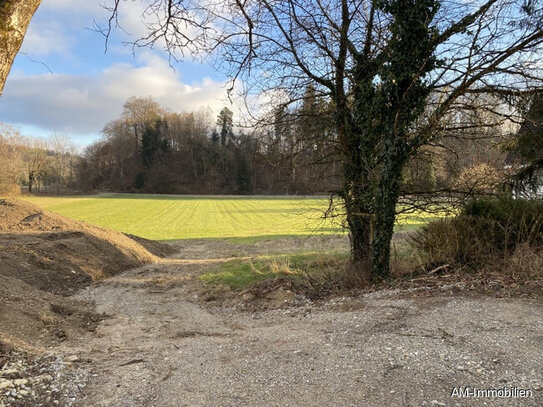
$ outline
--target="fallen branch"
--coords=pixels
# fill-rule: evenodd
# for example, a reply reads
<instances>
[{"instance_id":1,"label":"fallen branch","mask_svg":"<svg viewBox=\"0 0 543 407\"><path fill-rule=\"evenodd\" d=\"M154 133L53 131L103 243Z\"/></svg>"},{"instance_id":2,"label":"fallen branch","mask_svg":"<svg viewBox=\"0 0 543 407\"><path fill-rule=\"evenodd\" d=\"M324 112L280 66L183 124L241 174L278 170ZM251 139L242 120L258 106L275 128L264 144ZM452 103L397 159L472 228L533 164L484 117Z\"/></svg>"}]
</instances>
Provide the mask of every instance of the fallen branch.
<instances>
[{"instance_id":1,"label":"fallen branch","mask_svg":"<svg viewBox=\"0 0 543 407\"><path fill-rule=\"evenodd\" d=\"M146 361L142 359L134 359L127 362L120 364L119 367L125 366L138 363L142 363Z\"/></svg>"},{"instance_id":2,"label":"fallen branch","mask_svg":"<svg viewBox=\"0 0 543 407\"><path fill-rule=\"evenodd\" d=\"M447 264L440 266L428 272L427 274L433 274L443 269L450 267L450 264Z\"/></svg>"}]
</instances>

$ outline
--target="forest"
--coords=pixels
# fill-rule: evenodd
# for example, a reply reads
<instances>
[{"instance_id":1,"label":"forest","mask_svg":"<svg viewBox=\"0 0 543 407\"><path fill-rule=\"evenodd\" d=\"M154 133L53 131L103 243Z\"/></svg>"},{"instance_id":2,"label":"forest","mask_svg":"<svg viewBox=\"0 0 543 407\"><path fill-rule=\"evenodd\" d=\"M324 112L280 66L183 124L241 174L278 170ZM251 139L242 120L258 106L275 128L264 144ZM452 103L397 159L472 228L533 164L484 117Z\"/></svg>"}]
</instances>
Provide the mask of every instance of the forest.
<instances>
[{"instance_id":1,"label":"forest","mask_svg":"<svg viewBox=\"0 0 543 407\"><path fill-rule=\"evenodd\" d=\"M14 128L4 125L0 134L0 152L3 164L1 186L4 191L23 191L52 194L97 192L101 191L188 194L276 194L299 195L332 194L338 190L341 178L335 130L332 122L333 104L308 87L303 100L296 108L283 107L275 110L273 115L252 128L237 126L232 111L226 106L215 117L209 109L192 112L170 112L151 98L131 98L124 103L122 116L104 125L101 138L79 152L67 136L53 135L47 140L25 138ZM512 181L512 176L531 158L538 156L538 138L529 137L516 126L510 124L484 132L460 132L420 151L406 166L403 173L403 196L407 201L410 196L459 197L500 194ZM484 106L480 106L479 116L484 116ZM475 115L469 119L474 121L482 119Z\"/></svg>"}]
</instances>

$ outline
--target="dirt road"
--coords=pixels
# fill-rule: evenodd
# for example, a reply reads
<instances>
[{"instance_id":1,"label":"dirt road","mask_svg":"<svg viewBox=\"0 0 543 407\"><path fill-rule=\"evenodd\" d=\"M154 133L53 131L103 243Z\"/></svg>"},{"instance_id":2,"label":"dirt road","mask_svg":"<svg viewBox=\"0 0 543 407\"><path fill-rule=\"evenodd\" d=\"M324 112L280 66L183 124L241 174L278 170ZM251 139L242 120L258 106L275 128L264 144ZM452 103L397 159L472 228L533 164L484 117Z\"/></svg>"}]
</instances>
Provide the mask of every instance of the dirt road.
<instances>
[{"instance_id":1,"label":"dirt road","mask_svg":"<svg viewBox=\"0 0 543 407\"><path fill-rule=\"evenodd\" d=\"M183 263L146 266L94 285L78 294L79 298L95 301L98 311L108 314L95 333L63 344L57 352L78 357L71 367L87 378L86 387L61 401L76 406L442 406L538 406L543 404L543 305L535 300L464 296L417 297L393 292L379 292L353 299L338 299L323 303L257 312L244 312L231 307L210 308L197 301L192 278L207 267L204 257L222 257L232 248L223 246L210 251L209 242L200 242L183 250ZM512 394L517 397L491 397L491 389L502 391L493 396ZM524 388L528 397L518 397Z\"/></svg>"}]
</instances>

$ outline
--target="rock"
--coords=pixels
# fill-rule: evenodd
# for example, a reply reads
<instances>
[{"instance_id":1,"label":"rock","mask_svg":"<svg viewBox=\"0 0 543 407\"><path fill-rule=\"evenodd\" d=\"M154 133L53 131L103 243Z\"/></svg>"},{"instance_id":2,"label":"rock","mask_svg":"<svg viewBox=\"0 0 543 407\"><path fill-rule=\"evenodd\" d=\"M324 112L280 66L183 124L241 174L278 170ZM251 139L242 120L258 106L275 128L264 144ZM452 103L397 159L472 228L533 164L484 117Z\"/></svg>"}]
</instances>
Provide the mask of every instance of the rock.
<instances>
[{"instance_id":1,"label":"rock","mask_svg":"<svg viewBox=\"0 0 543 407\"><path fill-rule=\"evenodd\" d=\"M6 389L8 389L14 387L14 386L13 382L8 380L0 383L0 391Z\"/></svg>"},{"instance_id":2,"label":"rock","mask_svg":"<svg viewBox=\"0 0 543 407\"><path fill-rule=\"evenodd\" d=\"M26 379L16 379L14 382L15 385L19 387L24 385L28 384L28 380Z\"/></svg>"},{"instance_id":3,"label":"rock","mask_svg":"<svg viewBox=\"0 0 543 407\"><path fill-rule=\"evenodd\" d=\"M42 380L41 381L45 382L49 382L53 381L53 377L50 375L43 375L38 377Z\"/></svg>"},{"instance_id":4,"label":"rock","mask_svg":"<svg viewBox=\"0 0 543 407\"><path fill-rule=\"evenodd\" d=\"M75 362L79 361L79 357L76 355L72 355L65 358L65 361L73 363L74 362Z\"/></svg>"},{"instance_id":5,"label":"rock","mask_svg":"<svg viewBox=\"0 0 543 407\"><path fill-rule=\"evenodd\" d=\"M253 293L249 292L244 292L241 297L243 301L253 301L256 297Z\"/></svg>"}]
</instances>

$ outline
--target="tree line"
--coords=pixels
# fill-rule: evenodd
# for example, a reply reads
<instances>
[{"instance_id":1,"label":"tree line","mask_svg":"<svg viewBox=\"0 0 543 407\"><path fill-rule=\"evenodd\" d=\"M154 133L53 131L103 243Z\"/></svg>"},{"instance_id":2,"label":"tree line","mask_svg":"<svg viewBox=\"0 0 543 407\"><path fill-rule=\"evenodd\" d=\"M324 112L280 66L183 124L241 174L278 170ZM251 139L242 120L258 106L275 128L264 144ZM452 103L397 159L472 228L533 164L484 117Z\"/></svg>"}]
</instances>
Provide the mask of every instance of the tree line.
<instances>
[{"instance_id":1,"label":"tree line","mask_svg":"<svg viewBox=\"0 0 543 407\"><path fill-rule=\"evenodd\" d=\"M129 98L124 105L121 116L105 125L100 139L79 154L66 136L55 135L46 140L23 137L14 128L4 125L0 131L1 184L3 193L21 188L31 193L125 192L183 194L338 194L341 187L341 164L337 136L333 122L334 106L329 99L317 94L313 87L309 86L297 107L278 106L264 119L250 128L236 127L233 112L225 106L215 118L211 111L172 113L151 98ZM483 131L474 125L485 119L484 106L473 106L471 117L456 118L457 127L452 134L420 150L404 167L400 185L402 208L406 210L428 208L441 209L437 204L444 198L449 206L451 196L477 196L499 193L513 172L506 159L519 156L529 145L527 139L537 142L538 138L521 130L515 138L515 129L493 128ZM533 123L530 115L525 123Z\"/></svg>"},{"instance_id":2,"label":"tree line","mask_svg":"<svg viewBox=\"0 0 543 407\"><path fill-rule=\"evenodd\" d=\"M108 123L103 130L103 138L88 147L80 159L77 171L79 189L155 193L200 194L302 194L325 193L337 187L338 182L336 162L328 157L334 149L328 104L318 98L309 88L307 96L296 110L277 109L274 115L276 122L250 128L236 127L232 111L225 106L215 119L209 111L173 113L164 108L151 98L131 98L125 103L121 117Z\"/></svg>"},{"instance_id":3,"label":"tree line","mask_svg":"<svg viewBox=\"0 0 543 407\"><path fill-rule=\"evenodd\" d=\"M48 193L57 194L76 191L77 187L77 168L80 158L76 152L76 148L65 135L53 135L47 139L37 139L22 136L18 130L5 124L0 124L0 195L20 194L21 188L31 193Z\"/></svg>"},{"instance_id":4,"label":"tree line","mask_svg":"<svg viewBox=\"0 0 543 407\"><path fill-rule=\"evenodd\" d=\"M318 95L313 87L308 86L302 100L295 106L278 106L264 119L250 128L235 127L235 119L231 110L223 108L215 119L210 111L171 113L151 98L131 98L125 103L122 115L104 126L102 139L89 146L78 160L76 171L76 188L81 191L97 191L192 194L335 194L340 190L341 171L337 135L333 123L334 107L330 100ZM403 197L426 195L426 202L435 203L431 196L448 196L453 194L493 194L505 180L504 172L506 153L501 147L511 136L504 130L493 129L485 132L456 131L454 135L420 151L403 169L401 192Z\"/></svg>"}]
</instances>

